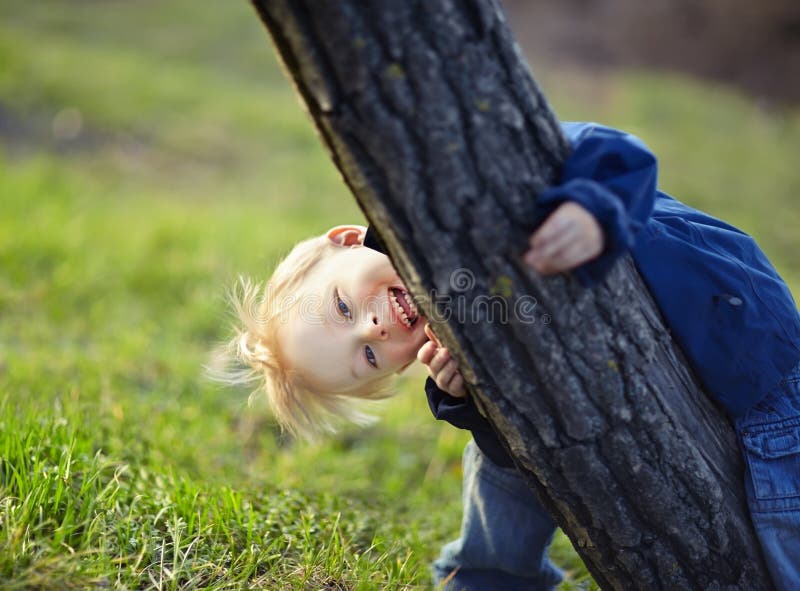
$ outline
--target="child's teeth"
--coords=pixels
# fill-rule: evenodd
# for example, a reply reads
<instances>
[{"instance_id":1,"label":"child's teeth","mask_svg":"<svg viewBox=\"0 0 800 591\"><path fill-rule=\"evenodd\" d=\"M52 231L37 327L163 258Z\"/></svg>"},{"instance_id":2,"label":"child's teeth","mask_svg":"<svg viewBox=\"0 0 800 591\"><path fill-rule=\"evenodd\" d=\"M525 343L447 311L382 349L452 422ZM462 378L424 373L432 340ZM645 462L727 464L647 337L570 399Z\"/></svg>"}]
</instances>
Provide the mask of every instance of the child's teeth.
<instances>
[{"instance_id":1,"label":"child's teeth","mask_svg":"<svg viewBox=\"0 0 800 591\"><path fill-rule=\"evenodd\" d=\"M412 326L412 322L399 300L400 297L403 297L414 319L418 316L418 310L413 301L409 298L408 293L403 290L393 289L389 291L390 300L395 309L397 315L406 327L411 328Z\"/></svg>"},{"instance_id":2,"label":"child's teeth","mask_svg":"<svg viewBox=\"0 0 800 591\"><path fill-rule=\"evenodd\" d=\"M405 301L411 311L412 311L415 317L418 313L418 310L414 302L409 293L405 291L401 291L401 296Z\"/></svg>"},{"instance_id":3,"label":"child's teeth","mask_svg":"<svg viewBox=\"0 0 800 591\"><path fill-rule=\"evenodd\" d=\"M408 326L408 322L403 310L396 296L393 293L391 296L392 303L395 309L397 316L400 317L403 322Z\"/></svg>"}]
</instances>

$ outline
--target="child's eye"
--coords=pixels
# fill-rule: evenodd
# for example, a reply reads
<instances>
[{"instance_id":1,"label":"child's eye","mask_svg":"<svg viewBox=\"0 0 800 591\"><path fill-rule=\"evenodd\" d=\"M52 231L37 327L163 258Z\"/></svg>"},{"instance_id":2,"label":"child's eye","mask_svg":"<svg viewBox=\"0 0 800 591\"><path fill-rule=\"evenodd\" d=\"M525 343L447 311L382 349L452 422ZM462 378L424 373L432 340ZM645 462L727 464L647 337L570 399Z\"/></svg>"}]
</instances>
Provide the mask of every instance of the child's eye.
<instances>
[{"instance_id":1,"label":"child's eye","mask_svg":"<svg viewBox=\"0 0 800 591\"><path fill-rule=\"evenodd\" d=\"M347 319L351 319L351 313L346 303L340 298L337 289L335 297L337 308L340 314Z\"/></svg>"},{"instance_id":2,"label":"child's eye","mask_svg":"<svg viewBox=\"0 0 800 591\"><path fill-rule=\"evenodd\" d=\"M373 351L370 346L366 345L365 348L365 355L368 362L371 366L377 369L377 362Z\"/></svg>"}]
</instances>

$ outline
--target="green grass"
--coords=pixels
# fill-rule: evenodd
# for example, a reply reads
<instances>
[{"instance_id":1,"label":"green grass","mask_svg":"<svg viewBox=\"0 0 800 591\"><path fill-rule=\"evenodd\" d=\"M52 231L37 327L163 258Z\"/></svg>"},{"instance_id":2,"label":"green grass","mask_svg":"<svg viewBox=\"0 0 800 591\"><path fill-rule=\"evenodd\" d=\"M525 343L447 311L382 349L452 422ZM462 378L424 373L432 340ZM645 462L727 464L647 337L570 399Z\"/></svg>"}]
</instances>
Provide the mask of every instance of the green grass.
<instances>
[{"instance_id":1,"label":"green grass","mask_svg":"<svg viewBox=\"0 0 800 591\"><path fill-rule=\"evenodd\" d=\"M282 437L262 407L247 408L245 391L220 389L204 380L201 369L213 347L229 333L224 294L239 272L263 278L292 242L338 223L362 219L279 71L262 28L246 2L189 1L74 2L6 0L0 7L0 589L188 589L423 589L430 585L428 566L441 544L456 535L460 517L460 454L468 435L431 420L421 389L422 373L412 372L397 384L400 395L377 409L383 420L368 430L349 430L314 446L296 445ZM558 113L566 119L592 119L629 129L644 137L661 157L663 186L680 198L734 222L754 234L795 290L800 289L798 171L792 156L800 152L800 113L766 110L723 88L702 85L674 76L624 72L597 81L576 73L544 71L541 78ZM564 591L591 584L565 537L558 535L553 555L570 572ZM53 133L65 115L81 118L79 134Z\"/></svg>"}]
</instances>

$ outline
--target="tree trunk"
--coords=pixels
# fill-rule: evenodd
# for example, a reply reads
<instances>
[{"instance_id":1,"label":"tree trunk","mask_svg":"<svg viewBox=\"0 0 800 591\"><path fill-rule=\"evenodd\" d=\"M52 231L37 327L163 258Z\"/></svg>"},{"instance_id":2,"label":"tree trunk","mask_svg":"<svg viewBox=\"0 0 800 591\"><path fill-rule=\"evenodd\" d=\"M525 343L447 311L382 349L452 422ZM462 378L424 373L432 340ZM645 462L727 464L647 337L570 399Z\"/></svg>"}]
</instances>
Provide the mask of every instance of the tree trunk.
<instances>
[{"instance_id":1,"label":"tree trunk","mask_svg":"<svg viewBox=\"0 0 800 591\"><path fill-rule=\"evenodd\" d=\"M395 267L455 358L471 389L536 493L571 540L597 582L606 590L771 589L750 524L742 484L742 467L732 426L700 390L628 256L616 265L602 284L584 290L572 276L539 277L520 261L535 218L535 196L556 179L569 147L514 43L497 0L370 0L253 0L281 58L335 162L371 224L385 242Z\"/></svg>"}]
</instances>

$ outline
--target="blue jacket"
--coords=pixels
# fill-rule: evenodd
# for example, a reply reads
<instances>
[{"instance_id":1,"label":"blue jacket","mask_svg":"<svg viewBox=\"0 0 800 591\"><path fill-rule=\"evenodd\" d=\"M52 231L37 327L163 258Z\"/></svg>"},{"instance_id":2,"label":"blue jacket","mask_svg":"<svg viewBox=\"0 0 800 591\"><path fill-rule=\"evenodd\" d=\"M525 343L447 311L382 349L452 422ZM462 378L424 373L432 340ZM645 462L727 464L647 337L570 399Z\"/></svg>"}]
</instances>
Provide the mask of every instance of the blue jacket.
<instances>
[{"instance_id":1,"label":"blue jacket","mask_svg":"<svg viewBox=\"0 0 800 591\"><path fill-rule=\"evenodd\" d=\"M592 123L567 123L562 126L574 149L563 165L562 182L541 194L537 203L544 215L566 200L578 202L595 216L605 231L606 245L602 255L574 271L586 286L602 278L621 254L630 251L667 324L707 392L716 398L733 417L738 417L770 391L800 361L800 315L788 287L751 237L734 227L686 205L656 189L657 160L637 137ZM512 464L484 417L480 415L469 397L458 400L442 391L429 379L425 387L434 416L471 431L482 450L500 465Z\"/></svg>"}]
</instances>

